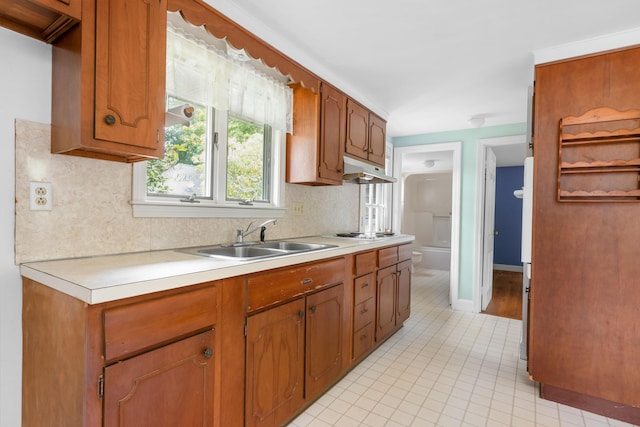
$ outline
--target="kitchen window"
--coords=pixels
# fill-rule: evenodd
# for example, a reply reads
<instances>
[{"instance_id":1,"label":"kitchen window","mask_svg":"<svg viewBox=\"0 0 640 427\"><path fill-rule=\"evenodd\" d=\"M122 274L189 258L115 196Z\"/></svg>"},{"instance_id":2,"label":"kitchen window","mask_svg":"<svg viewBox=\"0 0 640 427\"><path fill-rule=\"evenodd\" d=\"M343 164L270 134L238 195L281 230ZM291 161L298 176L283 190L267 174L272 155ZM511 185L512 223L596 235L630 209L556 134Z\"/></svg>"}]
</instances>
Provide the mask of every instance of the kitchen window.
<instances>
[{"instance_id":1,"label":"kitchen window","mask_svg":"<svg viewBox=\"0 0 640 427\"><path fill-rule=\"evenodd\" d=\"M392 218L391 214L392 208L392 193L393 185L386 183L384 184L367 184L361 185L360 198L360 232L367 234L372 234L378 232L383 232L391 229ZM385 173L391 176L391 171L393 147L390 143L386 144L385 164L387 165Z\"/></svg>"},{"instance_id":2,"label":"kitchen window","mask_svg":"<svg viewBox=\"0 0 640 427\"><path fill-rule=\"evenodd\" d=\"M208 34L202 27L195 27L187 23L177 14L169 13L167 44L167 80L165 146L165 158L134 164L133 203L135 216L219 217L240 217L281 216L284 212L284 152L286 132L291 130L292 91L287 85L287 78L248 57L244 51L235 49Z\"/></svg>"}]
</instances>

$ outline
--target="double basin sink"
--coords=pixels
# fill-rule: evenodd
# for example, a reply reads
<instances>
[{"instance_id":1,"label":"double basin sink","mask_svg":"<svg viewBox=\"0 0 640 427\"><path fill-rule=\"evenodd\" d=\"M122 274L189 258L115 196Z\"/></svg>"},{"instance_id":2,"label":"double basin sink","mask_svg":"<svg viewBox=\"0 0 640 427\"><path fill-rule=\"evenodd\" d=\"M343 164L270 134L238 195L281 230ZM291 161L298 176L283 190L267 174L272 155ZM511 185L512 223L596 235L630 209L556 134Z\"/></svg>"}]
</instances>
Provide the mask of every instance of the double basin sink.
<instances>
[{"instance_id":1,"label":"double basin sink","mask_svg":"<svg viewBox=\"0 0 640 427\"><path fill-rule=\"evenodd\" d=\"M182 249L179 251L191 254L210 257L237 260L252 260L273 257L337 247L336 245L301 242L285 241L271 241L269 242L255 242L243 243L226 246L215 246L199 247Z\"/></svg>"}]
</instances>

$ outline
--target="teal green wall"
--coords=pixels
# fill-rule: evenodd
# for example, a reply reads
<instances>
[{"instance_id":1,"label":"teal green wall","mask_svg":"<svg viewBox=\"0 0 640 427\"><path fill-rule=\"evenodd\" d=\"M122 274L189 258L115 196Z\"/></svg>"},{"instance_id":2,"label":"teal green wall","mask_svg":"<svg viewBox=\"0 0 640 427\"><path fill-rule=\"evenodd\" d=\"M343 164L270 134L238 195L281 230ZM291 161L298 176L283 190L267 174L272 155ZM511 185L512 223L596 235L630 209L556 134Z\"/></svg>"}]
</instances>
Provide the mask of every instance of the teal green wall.
<instances>
[{"instance_id":1,"label":"teal green wall","mask_svg":"<svg viewBox=\"0 0 640 427\"><path fill-rule=\"evenodd\" d=\"M394 137L391 141L394 147L401 147L461 141L462 147L461 206L461 215L459 277L459 299L473 300L474 266L474 254L476 229L474 230L475 223L476 191L477 139L522 135L526 134L526 123L516 123L516 124L460 130L399 137Z\"/></svg>"}]
</instances>

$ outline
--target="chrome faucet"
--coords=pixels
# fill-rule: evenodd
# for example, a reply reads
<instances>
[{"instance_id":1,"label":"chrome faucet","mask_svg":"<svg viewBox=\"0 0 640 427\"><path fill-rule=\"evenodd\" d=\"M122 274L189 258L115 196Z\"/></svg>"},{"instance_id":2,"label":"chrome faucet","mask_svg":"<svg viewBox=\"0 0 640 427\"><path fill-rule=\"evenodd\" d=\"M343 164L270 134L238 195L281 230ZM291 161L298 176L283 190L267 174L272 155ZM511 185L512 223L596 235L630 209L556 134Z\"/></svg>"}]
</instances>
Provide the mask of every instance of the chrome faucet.
<instances>
[{"instance_id":1,"label":"chrome faucet","mask_svg":"<svg viewBox=\"0 0 640 427\"><path fill-rule=\"evenodd\" d=\"M241 243L244 241L244 237L260 229L260 242L264 242L266 226L270 223L277 224L277 220L273 219L269 219L271 220L266 221L258 226L250 230L251 225L256 221L253 221L247 226L246 230L238 229L237 232L236 243Z\"/></svg>"}]
</instances>

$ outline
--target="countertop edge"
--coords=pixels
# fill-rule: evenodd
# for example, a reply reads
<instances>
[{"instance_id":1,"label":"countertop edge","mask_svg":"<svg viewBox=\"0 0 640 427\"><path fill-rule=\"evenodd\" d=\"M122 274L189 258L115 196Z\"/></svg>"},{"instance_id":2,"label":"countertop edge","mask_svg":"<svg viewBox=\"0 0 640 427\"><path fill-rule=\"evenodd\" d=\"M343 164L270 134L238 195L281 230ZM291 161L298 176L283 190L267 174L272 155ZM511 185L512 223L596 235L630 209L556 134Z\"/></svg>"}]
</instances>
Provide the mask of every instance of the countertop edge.
<instances>
[{"instance_id":1,"label":"countertop edge","mask_svg":"<svg viewBox=\"0 0 640 427\"><path fill-rule=\"evenodd\" d=\"M196 255L182 255L183 267L181 273L146 278L142 277L138 280L114 282L107 286L95 284L107 280L111 270L99 267L101 260L107 260L111 257L130 258L152 253L139 253L83 258L75 258L51 261L30 262L20 265L21 275L90 304L96 304L213 281L309 262L332 258L389 246L413 242L415 236L399 235L382 239L368 240L318 236L289 240L303 240L308 242L327 241L332 240L337 246L333 248L260 260L243 262L234 261L213 263L209 269L206 264L207 258ZM96 264L95 273L85 272L81 275L75 275L71 272L64 274L65 268L71 270L79 264L87 264L89 260ZM168 257L175 250L154 252ZM137 269L145 269L144 262L131 266ZM193 271L189 271L189 261L198 265Z\"/></svg>"}]
</instances>

